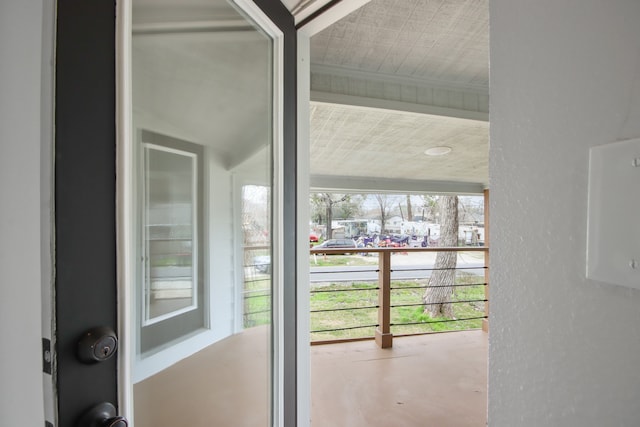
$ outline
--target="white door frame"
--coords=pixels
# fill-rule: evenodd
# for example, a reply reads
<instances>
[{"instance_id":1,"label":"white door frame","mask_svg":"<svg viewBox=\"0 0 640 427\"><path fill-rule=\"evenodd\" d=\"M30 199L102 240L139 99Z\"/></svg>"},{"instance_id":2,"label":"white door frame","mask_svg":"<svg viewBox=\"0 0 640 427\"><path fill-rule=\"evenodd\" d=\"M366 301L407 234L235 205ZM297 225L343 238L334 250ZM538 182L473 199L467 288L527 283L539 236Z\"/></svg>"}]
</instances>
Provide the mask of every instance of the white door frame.
<instances>
[{"instance_id":1,"label":"white door frame","mask_svg":"<svg viewBox=\"0 0 640 427\"><path fill-rule=\"evenodd\" d=\"M297 300L298 348L297 352L298 362L297 384L298 396L297 425L301 427L309 426L311 417L310 406L311 395L310 362L310 333L309 266L308 238L309 232L309 204L304 202L309 201L310 185L310 97L311 90L310 83L311 72L310 41L311 37L354 11L371 0L351 0L338 3L320 15L298 28L297 35L297 139L298 143L297 160L298 169L297 176L297 197L298 201L297 214L298 229L297 278L298 289Z\"/></svg>"}]
</instances>

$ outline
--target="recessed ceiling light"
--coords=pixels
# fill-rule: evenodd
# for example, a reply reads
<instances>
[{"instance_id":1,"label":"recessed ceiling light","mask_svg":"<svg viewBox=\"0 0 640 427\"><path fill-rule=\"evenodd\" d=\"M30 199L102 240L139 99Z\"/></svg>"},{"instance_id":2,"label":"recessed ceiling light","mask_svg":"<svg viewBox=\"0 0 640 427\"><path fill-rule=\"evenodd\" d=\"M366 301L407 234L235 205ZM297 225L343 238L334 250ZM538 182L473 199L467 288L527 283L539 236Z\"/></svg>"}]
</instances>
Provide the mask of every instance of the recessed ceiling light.
<instances>
[{"instance_id":1,"label":"recessed ceiling light","mask_svg":"<svg viewBox=\"0 0 640 427\"><path fill-rule=\"evenodd\" d=\"M424 153L429 156L439 156L448 154L452 151L452 147L442 146L436 146L438 147L433 147L426 150L425 151Z\"/></svg>"}]
</instances>

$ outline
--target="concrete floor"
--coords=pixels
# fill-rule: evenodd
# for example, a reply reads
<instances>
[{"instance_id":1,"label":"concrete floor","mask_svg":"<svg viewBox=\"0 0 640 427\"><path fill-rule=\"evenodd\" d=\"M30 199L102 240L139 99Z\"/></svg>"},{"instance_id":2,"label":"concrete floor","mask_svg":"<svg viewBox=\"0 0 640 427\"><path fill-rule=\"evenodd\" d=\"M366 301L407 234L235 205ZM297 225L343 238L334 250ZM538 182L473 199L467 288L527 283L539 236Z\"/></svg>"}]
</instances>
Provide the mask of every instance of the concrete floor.
<instances>
[{"instance_id":1,"label":"concrete floor","mask_svg":"<svg viewBox=\"0 0 640 427\"><path fill-rule=\"evenodd\" d=\"M486 425L487 407L487 335L481 331L467 331L395 338L391 349L378 349L373 341L312 346L311 353L312 385L312 426L317 427L397 427L422 426L445 427L480 427Z\"/></svg>"},{"instance_id":2,"label":"concrete floor","mask_svg":"<svg viewBox=\"0 0 640 427\"><path fill-rule=\"evenodd\" d=\"M396 338L392 349L378 349L373 340L349 343L311 346L311 421L313 427L481 427L486 425L487 379L487 335L479 330ZM230 426L256 427L269 425L269 400L268 328L253 328L217 343L134 386L135 426L140 427L188 426L193 427Z\"/></svg>"}]
</instances>

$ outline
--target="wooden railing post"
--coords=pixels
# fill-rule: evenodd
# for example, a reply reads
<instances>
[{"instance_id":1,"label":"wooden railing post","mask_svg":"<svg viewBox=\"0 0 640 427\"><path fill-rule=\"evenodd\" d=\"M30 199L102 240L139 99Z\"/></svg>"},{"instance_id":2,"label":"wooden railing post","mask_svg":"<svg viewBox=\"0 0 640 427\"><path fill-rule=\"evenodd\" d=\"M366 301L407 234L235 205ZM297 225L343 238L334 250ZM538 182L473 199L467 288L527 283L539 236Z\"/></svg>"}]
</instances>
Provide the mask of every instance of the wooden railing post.
<instances>
[{"instance_id":1,"label":"wooden railing post","mask_svg":"<svg viewBox=\"0 0 640 427\"><path fill-rule=\"evenodd\" d=\"M390 290L391 286L391 251L386 250L379 253L379 276L378 309L378 326L375 333L375 340L380 348L392 348L393 336L390 331L390 316L391 294Z\"/></svg>"},{"instance_id":2,"label":"wooden railing post","mask_svg":"<svg viewBox=\"0 0 640 427\"><path fill-rule=\"evenodd\" d=\"M485 279L485 299L487 300L485 303L485 313L486 319L483 319L482 326L482 330L485 332L489 332L489 291L489 259L490 257L489 250L484 251ZM484 243L485 247L489 247L489 190L485 188L484 193Z\"/></svg>"}]
</instances>

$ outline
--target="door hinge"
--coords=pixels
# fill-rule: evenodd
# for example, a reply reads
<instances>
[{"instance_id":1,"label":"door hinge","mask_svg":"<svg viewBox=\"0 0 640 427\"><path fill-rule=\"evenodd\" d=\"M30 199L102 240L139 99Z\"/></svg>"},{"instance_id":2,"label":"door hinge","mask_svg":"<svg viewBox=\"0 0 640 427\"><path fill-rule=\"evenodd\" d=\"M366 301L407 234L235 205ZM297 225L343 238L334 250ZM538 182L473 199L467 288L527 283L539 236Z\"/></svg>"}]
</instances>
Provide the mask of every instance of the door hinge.
<instances>
[{"instance_id":1,"label":"door hinge","mask_svg":"<svg viewBox=\"0 0 640 427\"><path fill-rule=\"evenodd\" d=\"M47 374L52 374L52 362L51 341L46 338L42 338L42 350L43 368L43 372Z\"/></svg>"}]
</instances>

